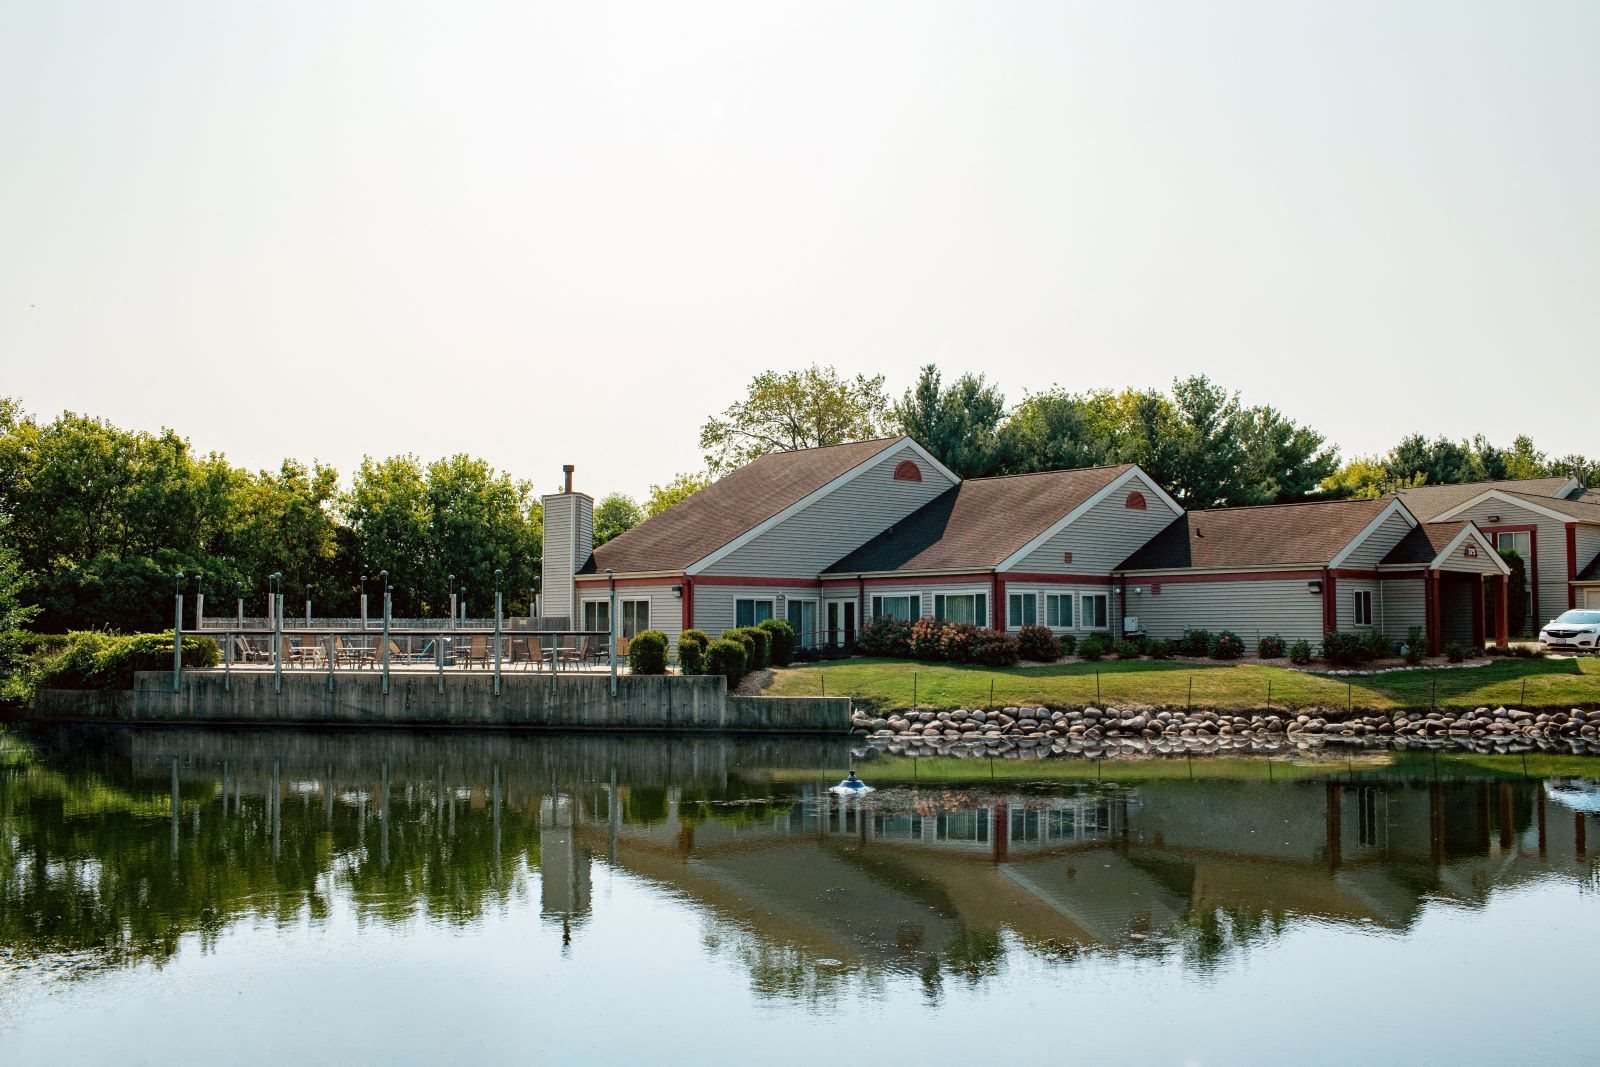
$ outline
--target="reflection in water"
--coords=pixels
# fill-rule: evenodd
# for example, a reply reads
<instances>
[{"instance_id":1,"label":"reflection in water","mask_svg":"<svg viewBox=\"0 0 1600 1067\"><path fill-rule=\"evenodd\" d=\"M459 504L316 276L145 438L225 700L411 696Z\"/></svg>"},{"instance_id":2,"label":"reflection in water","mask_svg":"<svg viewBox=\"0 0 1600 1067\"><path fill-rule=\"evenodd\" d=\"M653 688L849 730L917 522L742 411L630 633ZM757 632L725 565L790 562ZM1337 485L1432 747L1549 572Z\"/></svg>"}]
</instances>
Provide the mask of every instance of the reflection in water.
<instances>
[{"instance_id":1,"label":"reflection in water","mask_svg":"<svg viewBox=\"0 0 1600 1067\"><path fill-rule=\"evenodd\" d=\"M205 952L240 919L324 923L337 906L351 907L361 923L472 926L489 913L531 908L560 935L564 953L578 953L596 916L594 883L602 870L632 876L699 923L706 953L739 964L759 996L818 1001L911 975L934 1000L952 983L981 985L1024 957L1054 966L1109 953L1174 961L1199 975L1310 920L1407 932L1430 905L1477 907L1505 888L1555 880L1595 892L1592 786L1517 776L1448 777L1420 758L1360 772L1340 765L1285 781L1163 778L1070 782L1027 789L885 788L865 800L827 791L849 754L835 742L264 731L119 730L99 728L0 737L0 958L66 975L174 958L190 934Z\"/></svg>"}]
</instances>

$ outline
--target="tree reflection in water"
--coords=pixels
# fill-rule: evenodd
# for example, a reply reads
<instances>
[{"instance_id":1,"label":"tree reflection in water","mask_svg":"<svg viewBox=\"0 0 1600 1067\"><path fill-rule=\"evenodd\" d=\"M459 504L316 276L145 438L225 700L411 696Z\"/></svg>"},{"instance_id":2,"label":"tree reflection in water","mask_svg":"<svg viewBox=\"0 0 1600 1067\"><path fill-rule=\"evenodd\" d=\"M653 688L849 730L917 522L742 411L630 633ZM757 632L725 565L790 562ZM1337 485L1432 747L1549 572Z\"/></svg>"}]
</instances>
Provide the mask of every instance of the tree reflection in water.
<instances>
[{"instance_id":1,"label":"tree reflection in water","mask_svg":"<svg viewBox=\"0 0 1600 1067\"><path fill-rule=\"evenodd\" d=\"M206 952L232 923L319 924L346 910L361 924L433 923L469 928L491 913L534 908L573 952L594 916L594 871L607 869L682 903L700 924L704 951L736 961L760 997L813 1002L882 994L892 976L912 977L935 1002L951 983L976 988L996 978L1015 954L1065 967L1089 955L1128 953L1173 960L1204 976L1310 918L1406 932L1435 899L1476 907L1504 887L1557 877L1596 893L1595 818L1562 806L1539 780L1512 775L1438 780L1418 761L1291 781L1189 780L1081 781L1013 792L885 789L866 804L831 797L824 788L849 755L838 742L495 735L83 729L0 737L0 954L66 975L173 958L188 938Z\"/></svg>"}]
</instances>

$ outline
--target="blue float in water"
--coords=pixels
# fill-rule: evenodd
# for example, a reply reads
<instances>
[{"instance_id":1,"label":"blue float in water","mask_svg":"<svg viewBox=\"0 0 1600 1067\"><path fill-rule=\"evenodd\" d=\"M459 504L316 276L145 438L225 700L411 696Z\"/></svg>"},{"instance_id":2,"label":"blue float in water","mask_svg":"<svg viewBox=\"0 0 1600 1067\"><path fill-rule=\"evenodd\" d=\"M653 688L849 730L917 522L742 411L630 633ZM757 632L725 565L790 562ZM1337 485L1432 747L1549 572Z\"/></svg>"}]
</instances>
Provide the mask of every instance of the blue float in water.
<instances>
[{"instance_id":1,"label":"blue float in water","mask_svg":"<svg viewBox=\"0 0 1600 1067\"><path fill-rule=\"evenodd\" d=\"M835 786L830 788L830 792L842 795L853 795L858 796L873 792L874 788L869 786L856 776L855 772L851 771L845 779Z\"/></svg>"}]
</instances>

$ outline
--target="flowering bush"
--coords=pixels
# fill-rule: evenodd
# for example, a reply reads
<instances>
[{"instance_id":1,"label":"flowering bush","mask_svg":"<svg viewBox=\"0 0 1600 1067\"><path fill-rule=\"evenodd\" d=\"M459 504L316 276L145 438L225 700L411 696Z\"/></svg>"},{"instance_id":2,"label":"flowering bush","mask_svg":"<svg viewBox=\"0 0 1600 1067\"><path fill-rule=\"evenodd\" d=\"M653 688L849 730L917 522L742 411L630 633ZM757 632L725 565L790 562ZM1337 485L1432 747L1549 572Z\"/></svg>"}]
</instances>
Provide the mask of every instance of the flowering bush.
<instances>
[{"instance_id":1,"label":"flowering bush","mask_svg":"<svg viewBox=\"0 0 1600 1067\"><path fill-rule=\"evenodd\" d=\"M975 635L973 645L973 661L986 666L1001 667L1014 666L1019 660L1021 653L1020 643L1016 637L1000 631L992 630L980 630Z\"/></svg>"},{"instance_id":2,"label":"flowering bush","mask_svg":"<svg viewBox=\"0 0 1600 1067\"><path fill-rule=\"evenodd\" d=\"M1286 649L1285 640L1280 636L1272 635L1261 638L1258 643L1258 656L1264 659L1281 658L1285 655Z\"/></svg>"},{"instance_id":3,"label":"flowering bush","mask_svg":"<svg viewBox=\"0 0 1600 1067\"><path fill-rule=\"evenodd\" d=\"M1039 662L1055 662L1060 656L1060 644L1048 627L1037 625L1022 626L1017 635L1022 658Z\"/></svg>"},{"instance_id":4,"label":"flowering bush","mask_svg":"<svg viewBox=\"0 0 1600 1067\"><path fill-rule=\"evenodd\" d=\"M940 631L939 642L939 658L944 661L955 663L970 663L974 660L976 640L980 632L979 628L972 624L945 624Z\"/></svg>"},{"instance_id":5,"label":"flowering bush","mask_svg":"<svg viewBox=\"0 0 1600 1067\"><path fill-rule=\"evenodd\" d=\"M857 640L857 650L866 656L909 657L911 624L886 616L879 616L861 628Z\"/></svg>"},{"instance_id":6,"label":"flowering bush","mask_svg":"<svg viewBox=\"0 0 1600 1067\"><path fill-rule=\"evenodd\" d=\"M912 657L925 661L936 661L942 658L941 639L941 625L932 619L923 618L912 624L909 634L909 650Z\"/></svg>"},{"instance_id":7,"label":"flowering bush","mask_svg":"<svg viewBox=\"0 0 1600 1067\"><path fill-rule=\"evenodd\" d=\"M1230 631L1222 631L1215 635L1210 646L1210 654L1212 658L1220 660L1235 660L1241 658L1244 652L1244 644L1240 637Z\"/></svg>"}]
</instances>

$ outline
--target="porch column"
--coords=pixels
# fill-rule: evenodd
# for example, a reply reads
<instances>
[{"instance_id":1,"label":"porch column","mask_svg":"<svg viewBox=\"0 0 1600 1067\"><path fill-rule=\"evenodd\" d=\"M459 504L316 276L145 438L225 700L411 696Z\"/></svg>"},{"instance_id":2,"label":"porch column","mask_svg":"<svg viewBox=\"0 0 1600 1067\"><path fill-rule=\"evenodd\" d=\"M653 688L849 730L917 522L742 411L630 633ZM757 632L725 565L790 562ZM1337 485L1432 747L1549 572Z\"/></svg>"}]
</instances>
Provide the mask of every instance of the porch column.
<instances>
[{"instance_id":1,"label":"porch column","mask_svg":"<svg viewBox=\"0 0 1600 1067\"><path fill-rule=\"evenodd\" d=\"M1498 580L1496 603L1497 607L1495 629L1496 635L1495 642L1498 648L1508 648L1509 640L1509 575L1499 575Z\"/></svg>"},{"instance_id":2,"label":"porch column","mask_svg":"<svg viewBox=\"0 0 1600 1067\"><path fill-rule=\"evenodd\" d=\"M1484 597L1483 577L1473 575L1471 581L1471 592L1473 627L1472 634L1474 646L1474 650L1481 650L1485 642Z\"/></svg>"},{"instance_id":3,"label":"porch column","mask_svg":"<svg viewBox=\"0 0 1600 1067\"><path fill-rule=\"evenodd\" d=\"M1333 576L1330 569L1324 567L1322 581L1323 605L1323 630L1324 634L1336 632L1338 628L1337 593L1336 580Z\"/></svg>"}]
</instances>

